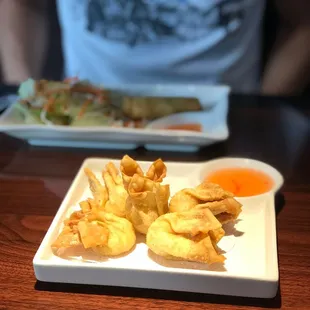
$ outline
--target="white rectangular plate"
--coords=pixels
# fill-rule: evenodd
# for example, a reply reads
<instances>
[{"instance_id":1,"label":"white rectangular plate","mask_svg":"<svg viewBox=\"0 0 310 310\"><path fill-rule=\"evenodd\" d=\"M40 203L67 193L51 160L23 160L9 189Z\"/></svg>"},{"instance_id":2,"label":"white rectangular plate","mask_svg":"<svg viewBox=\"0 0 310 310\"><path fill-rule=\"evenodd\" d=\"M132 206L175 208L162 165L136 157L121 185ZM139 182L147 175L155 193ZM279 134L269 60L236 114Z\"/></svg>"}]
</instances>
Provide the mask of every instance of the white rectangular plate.
<instances>
[{"instance_id":1,"label":"white rectangular plate","mask_svg":"<svg viewBox=\"0 0 310 310\"><path fill-rule=\"evenodd\" d=\"M263 195L252 198L239 199L243 205L243 209L239 219L234 225L228 225L224 226L226 234L220 242L219 247L226 252L226 260L224 265L215 264L210 266L198 263L166 260L151 253L141 237L133 251L124 257L95 260L95 256L90 254L83 260L78 256L73 260L65 259L54 255L51 250L51 244L61 229L63 220L77 207L78 202L91 196L88 186L88 182L83 171L85 167L91 168L100 177L102 169L111 159L90 158L84 162L67 194L56 215L33 260L35 275L38 280L49 282L91 284L100 285L134 287L217 294L252 297L271 298L275 296L278 288L278 271L275 218L274 195L270 194ZM186 187L192 187L198 185L203 179L203 171L206 163L188 163L166 162L168 173L164 182L171 185L171 194ZM151 162L139 162L145 171ZM112 160L118 166L120 160Z\"/></svg>"},{"instance_id":2,"label":"white rectangular plate","mask_svg":"<svg viewBox=\"0 0 310 310\"><path fill-rule=\"evenodd\" d=\"M140 146L144 146L148 149L186 151L195 151L201 147L228 139L229 133L227 123L228 99L230 88L226 86L169 85L126 85L117 87L109 86L108 88L117 90L130 95L165 96L172 96L195 97L199 100L203 108L208 109L208 111L204 112L203 123L204 132L193 132L151 129L114 128L110 127L78 127L58 126L36 125L27 125L16 118L13 108L8 108L0 117L0 131L15 137L23 139L34 145L48 146L96 148L134 149Z\"/></svg>"}]
</instances>

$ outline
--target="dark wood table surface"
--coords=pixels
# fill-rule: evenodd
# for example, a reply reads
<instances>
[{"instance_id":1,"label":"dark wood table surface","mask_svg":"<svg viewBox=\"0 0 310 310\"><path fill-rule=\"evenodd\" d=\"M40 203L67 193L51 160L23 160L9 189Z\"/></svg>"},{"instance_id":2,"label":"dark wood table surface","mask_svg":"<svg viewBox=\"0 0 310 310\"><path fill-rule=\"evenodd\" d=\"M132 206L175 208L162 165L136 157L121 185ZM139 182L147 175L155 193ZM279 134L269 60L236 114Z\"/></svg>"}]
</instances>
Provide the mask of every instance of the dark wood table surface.
<instances>
[{"instance_id":1,"label":"dark wood table surface","mask_svg":"<svg viewBox=\"0 0 310 310\"><path fill-rule=\"evenodd\" d=\"M280 283L277 296L270 300L160 291L154 290L44 283L36 281L33 270L32 259L81 163L86 157L95 156L120 158L124 153L120 151L32 147L21 141L0 134L0 309L120 309L248 309L271 308L294 309L310 309L310 141L309 128L310 102L295 99L291 104L286 100L235 95L231 97L231 107L229 117L230 137L226 142L208 147L195 154L169 153L155 153L140 149L129 154L139 159L152 160L160 156L165 160L198 161L224 156L241 156L262 160L276 167L285 176L285 183L276 200L278 249L280 276Z\"/></svg>"}]
</instances>

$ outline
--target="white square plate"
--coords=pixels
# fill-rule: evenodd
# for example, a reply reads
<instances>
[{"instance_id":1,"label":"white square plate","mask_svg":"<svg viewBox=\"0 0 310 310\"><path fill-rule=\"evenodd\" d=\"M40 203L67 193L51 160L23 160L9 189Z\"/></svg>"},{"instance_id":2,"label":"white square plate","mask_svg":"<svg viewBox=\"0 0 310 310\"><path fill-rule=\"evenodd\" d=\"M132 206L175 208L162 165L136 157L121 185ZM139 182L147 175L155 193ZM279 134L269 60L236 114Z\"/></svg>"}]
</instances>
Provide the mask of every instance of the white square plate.
<instances>
[{"instance_id":1,"label":"white square plate","mask_svg":"<svg viewBox=\"0 0 310 310\"><path fill-rule=\"evenodd\" d=\"M205 111L197 112L191 117L195 120L198 112L203 128L203 132L178 131L157 129L153 128L137 129L133 128L99 127L76 127L64 126L30 125L24 123L12 106L5 111L0 117L0 131L12 136L26 140L32 145L89 148L132 149L143 146L150 150L189 151L195 151L202 147L227 139L229 135L227 123L228 103L228 96L231 89L227 86L183 85L145 85L131 84L133 85L113 86L106 86L107 88L118 91L128 95L147 96L171 96L192 97L197 98ZM179 118L182 118L181 112Z\"/></svg>"},{"instance_id":2,"label":"white square plate","mask_svg":"<svg viewBox=\"0 0 310 310\"><path fill-rule=\"evenodd\" d=\"M63 220L73 211L81 200L91 196L88 186L88 181L83 171L85 167L92 169L100 177L102 169L111 159L90 158L85 160L69 190L54 219L34 258L33 262L36 278L40 281L134 287L228 295L269 298L275 297L278 286L278 271L274 197L273 193L249 198L238 199L243 205L242 212L235 225L228 225L224 226L226 234L220 242L219 247L226 252L226 260L223 266L216 264L209 266L205 264L167 260L152 253L143 241L143 237L139 238L135 249L126 256L95 261L95 257L90 254L82 259L79 255L72 260L61 258L53 254L51 250L51 244L61 229ZM203 180L205 169L209 162L191 163L166 162L168 172L164 182L171 185L171 195L184 188L196 186ZM151 162L142 162L138 161L144 171ZM112 160L118 166L120 160Z\"/></svg>"}]
</instances>

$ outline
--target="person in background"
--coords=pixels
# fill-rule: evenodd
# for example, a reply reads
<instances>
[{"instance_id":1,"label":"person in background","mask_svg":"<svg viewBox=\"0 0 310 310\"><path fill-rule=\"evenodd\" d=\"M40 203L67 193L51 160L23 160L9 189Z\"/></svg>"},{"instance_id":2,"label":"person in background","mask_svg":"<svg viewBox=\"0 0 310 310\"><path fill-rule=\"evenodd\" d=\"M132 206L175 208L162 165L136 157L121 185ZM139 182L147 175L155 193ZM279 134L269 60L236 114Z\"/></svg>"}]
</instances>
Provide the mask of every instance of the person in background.
<instances>
[{"instance_id":1,"label":"person in background","mask_svg":"<svg viewBox=\"0 0 310 310\"><path fill-rule=\"evenodd\" d=\"M310 2L301 0L274 0L280 16L280 27L274 48L261 77L261 42L262 22L265 4L264 0L106 0L58 0L57 4L62 35L65 66L64 73L66 77L75 76L95 82L115 85L125 83L229 84L235 92L260 92L271 95L284 95L300 93L308 84L310 73ZM48 41L47 32L47 3L43 0L0 0L0 59L4 81L8 83L18 83L30 77L40 78Z\"/></svg>"}]
</instances>

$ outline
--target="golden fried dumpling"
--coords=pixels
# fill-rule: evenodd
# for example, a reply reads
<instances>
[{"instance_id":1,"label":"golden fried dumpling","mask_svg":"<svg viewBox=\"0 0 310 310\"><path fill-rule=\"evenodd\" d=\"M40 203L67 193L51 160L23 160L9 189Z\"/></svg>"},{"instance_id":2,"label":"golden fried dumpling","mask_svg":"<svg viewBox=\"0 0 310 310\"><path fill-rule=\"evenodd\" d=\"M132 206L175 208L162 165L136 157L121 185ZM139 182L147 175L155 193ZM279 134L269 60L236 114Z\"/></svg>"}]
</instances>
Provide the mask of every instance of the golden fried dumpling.
<instances>
[{"instance_id":1,"label":"golden fried dumpling","mask_svg":"<svg viewBox=\"0 0 310 310\"><path fill-rule=\"evenodd\" d=\"M96 209L97 209L97 205L95 200L90 198L87 199L79 203L81 210L84 214Z\"/></svg>"},{"instance_id":2,"label":"golden fried dumpling","mask_svg":"<svg viewBox=\"0 0 310 310\"><path fill-rule=\"evenodd\" d=\"M94 198L94 203L98 209L104 210L105 205L108 200L109 196L108 197L108 192L105 186L101 184L94 174L89 168L85 168L85 170L84 171L88 178L90 189Z\"/></svg>"},{"instance_id":3,"label":"golden fried dumpling","mask_svg":"<svg viewBox=\"0 0 310 310\"><path fill-rule=\"evenodd\" d=\"M146 234L149 227L160 215L165 214L168 210L168 201L170 194L170 189L169 185L162 185L147 178L139 175L135 174L129 184L128 189L128 197L126 205L126 217L133 225L137 231L143 234Z\"/></svg>"},{"instance_id":4,"label":"golden fried dumpling","mask_svg":"<svg viewBox=\"0 0 310 310\"><path fill-rule=\"evenodd\" d=\"M225 257L218 252L217 244L224 235L224 231L220 222L215 217L209 209L195 210L182 212L168 213L157 218L151 225L148 230L146 238L146 242L149 248L155 253L168 259L185 260L210 264L220 262L224 262Z\"/></svg>"},{"instance_id":5,"label":"golden fried dumpling","mask_svg":"<svg viewBox=\"0 0 310 310\"><path fill-rule=\"evenodd\" d=\"M216 184L205 182L194 188L190 188L184 189L178 192L172 197L170 201L169 208L170 212L180 212L187 211L195 209L202 209L207 208L211 210L212 212L222 224L235 220L240 214L242 205L237 201L234 198L232 193L226 191Z\"/></svg>"},{"instance_id":6,"label":"golden fried dumpling","mask_svg":"<svg viewBox=\"0 0 310 310\"><path fill-rule=\"evenodd\" d=\"M118 170L113 163L106 164L106 170L103 171L103 177L108 193L108 201L106 202L104 210L120 217L125 217L125 209L126 201L128 196L127 192L124 187L123 180Z\"/></svg>"},{"instance_id":7,"label":"golden fried dumpling","mask_svg":"<svg viewBox=\"0 0 310 310\"><path fill-rule=\"evenodd\" d=\"M136 235L132 224L127 219L119 217L111 213L101 211L96 214L95 220L89 221L80 221L78 225L78 229L84 248L91 248L97 253L103 256L116 256L130 251L136 243Z\"/></svg>"},{"instance_id":8,"label":"golden fried dumpling","mask_svg":"<svg viewBox=\"0 0 310 310\"><path fill-rule=\"evenodd\" d=\"M81 245L86 249L90 248L102 256L116 256L127 252L135 245L136 237L133 226L127 219L121 218L113 214L102 211L93 210L85 215L82 211L75 211L65 222L65 226L55 241L53 242L52 247L55 250L62 248L69 248Z\"/></svg>"},{"instance_id":9,"label":"golden fried dumpling","mask_svg":"<svg viewBox=\"0 0 310 310\"><path fill-rule=\"evenodd\" d=\"M219 201L207 202L203 204L198 204L195 208L199 209L203 209L208 208L222 224L224 224L236 220L241 212L241 209L242 205L237 201L234 198L230 197L232 198L227 198Z\"/></svg>"},{"instance_id":10,"label":"golden fried dumpling","mask_svg":"<svg viewBox=\"0 0 310 310\"><path fill-rule=\"evenodd\" d=\"M222 200L226 198L233 197L233 195L220 187L219 185L211 183L203 183L194 188L187 188L180 191L175 194L171 199L170 203L169 208L171 212L186 211L190 210L200 203L206 202L217 201Z\"/></svg>"},{"instance_id":11,"label":"golden fried dumpling","mask_svg":"<svg viewBox=\"0 0 310 310\"><path fill-rule=\"evenodd\" d=\"M91 221L83 220L77 224L78 231L83 245L85 249L92 248L99 246L104 246L107 244L109 236L109 231L106 225L100 225L98 221L96 220Z\"/></svg>"},{"instance_id":12,"label":"golden fried dumpling","mask_svg":"<svg viewBox=\"0 0 310 310\"><path fill-rule=\"evenodd\" d=\"M54 242L53 241L52 248L54 249L67 248L76 246L81 244L80 235L78 229L78 223L82 220L89 216L92 211L91 207L88 201L92 199L90 199L81 202L80 205L82 207L81 210L75 211L66 219L64 221L64 226L62 230ZM97 210L96 208L93 210Z\"/></svg>"},{"instance_id":13,"label":"golden fried dumpling","mask_svg":"<svg viewBox=\"0 0 310 310\"><path fill-rule=\"evenodd\" d=\"M81 244L81 240L76 226L73 226L65 225L63 229L60 233L56 239L52 244L51 247L56 250L62 248L68 248L77 246Z\"/></svg>"},{"instance_id":14,"label":"golden fried dumpling","mask_svg":"<svg viewBox=\"0 0 310 310\"><path fill-rule=\"evenodd\" d=\"M138 174L140 176L144 176L144 174L141 168L136 161L127 155L125 155L122 159L120 165L120 170L122 174L125 189L126 188L127 189L130 182L134 174ZM158 159L152 163L145 175L148 179L152 180L152 181L161 183L166 176L167 170L166 166L162 160L163 159Z\"/></svg>"},{"instance_id":15,"label":"golden fried dumpling","mask_svg":"<svg viewBox=\"0 0 310 310\"><path fill-rule=\"evenodd\" d=\"M127 189L130 182L134 174L139 174L137 175L143 176L144 174L138 163L128 155L125 155L122 159L120 165L120 170L122 174L123 181L125 189Z\"/></svg>"},{"instance_id":16,"label":"golden fried dumpling","mask_svg":"<svg viewBox=\"0 0 310 310\"><path fill-rule=\"evenodd\" d=\"M146 177L155 182L157 182L161 183L166 176L167 170L166 166L162 160L161 159L157 159L156 161L152 163L148 170L146 174Z\"/></svg>"}]
</instances>

